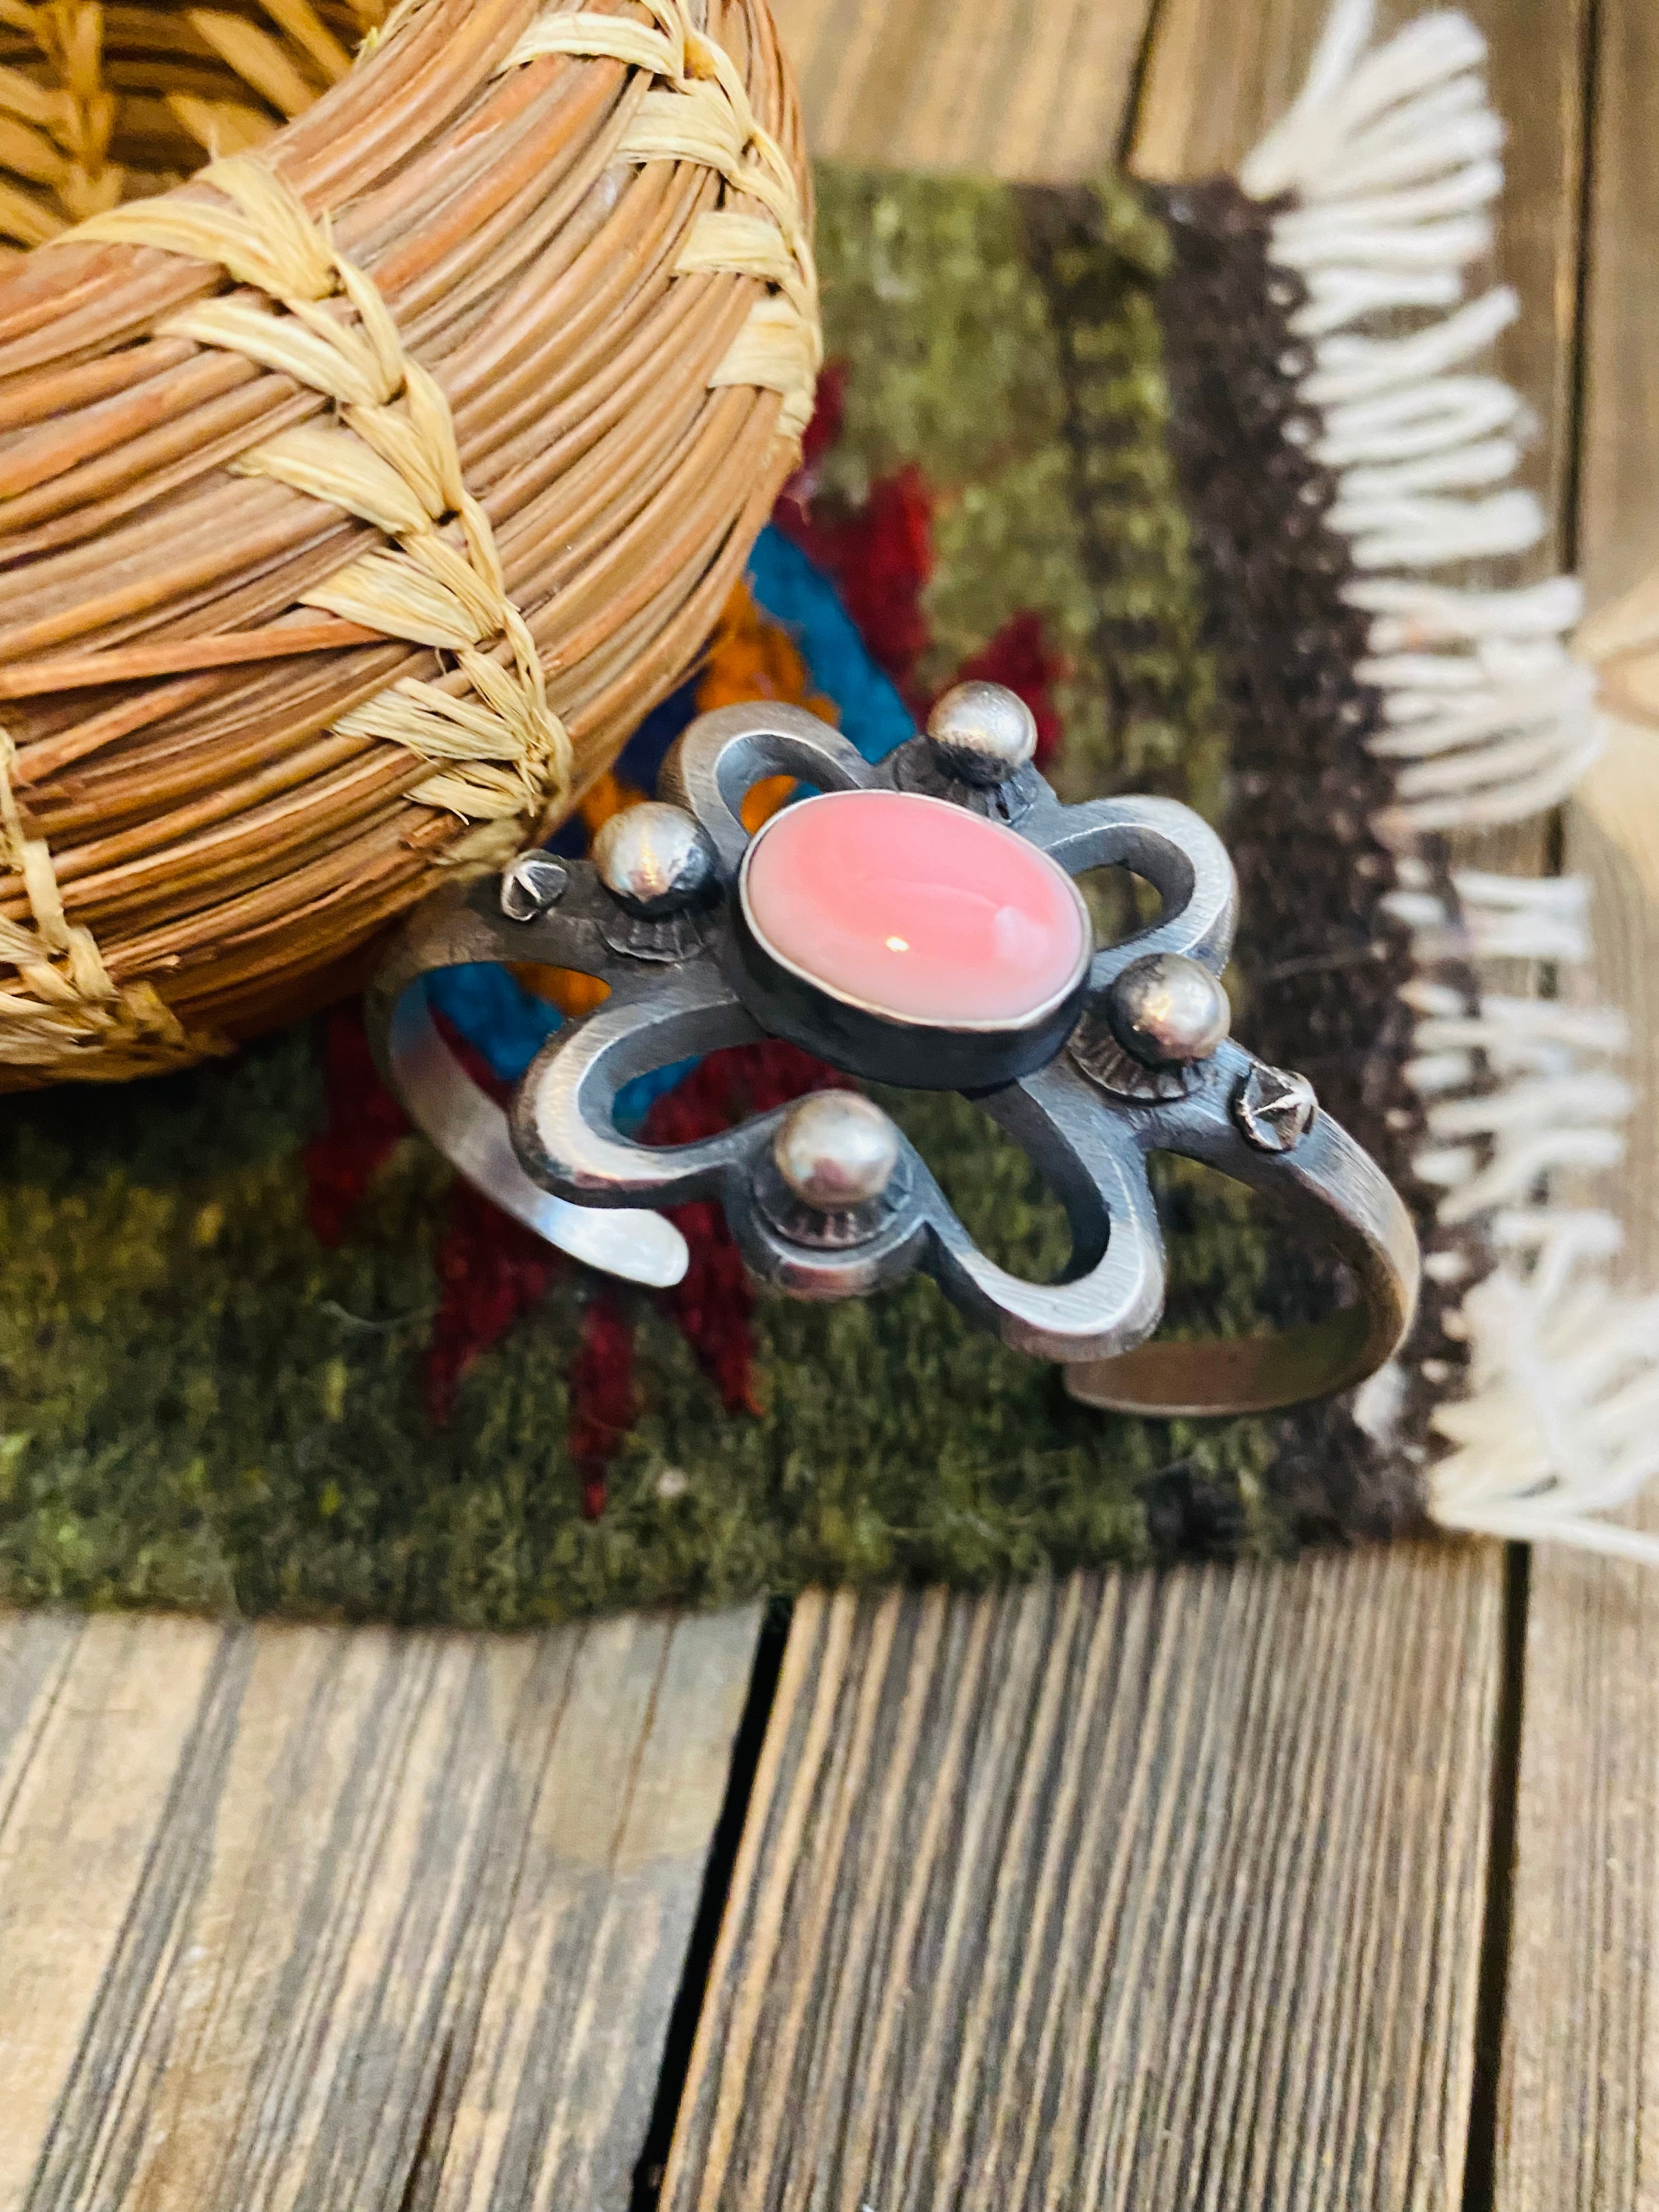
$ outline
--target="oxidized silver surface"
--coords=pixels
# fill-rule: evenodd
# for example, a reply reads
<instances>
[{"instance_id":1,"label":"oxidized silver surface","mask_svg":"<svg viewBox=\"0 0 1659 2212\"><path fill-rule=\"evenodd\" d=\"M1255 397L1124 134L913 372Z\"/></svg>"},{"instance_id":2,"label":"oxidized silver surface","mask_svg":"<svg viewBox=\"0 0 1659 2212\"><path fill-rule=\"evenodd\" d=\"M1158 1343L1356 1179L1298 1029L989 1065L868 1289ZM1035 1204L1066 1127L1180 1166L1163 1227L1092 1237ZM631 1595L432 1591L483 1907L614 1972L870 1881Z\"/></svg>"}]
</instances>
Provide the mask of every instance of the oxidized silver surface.
<instances>
[{"instance_id":1,"label":"oxidized silver surface","mask_svg":"<svg viewBox=\"0 0 1659 2212\"><path fill-rule=\"evenodd\" d=\"M561 892L523 856L505 874L443 892L416 915L369 994L370 1034L380 1061L413 1116L465 1174L551 1242L638 1281L676 1280L685 1249L654 1206L715 1199L759 1280L810 1298L861 1295L924 1267L962 1310L1021 1350L1069 1364L1069 1388L1089 1402L1146 1412L1218 1412L1270 1407L1355 1383L1393 1353L1409 1324L1418 1282L1416 1243L1404 1207L1378 1169L1329 1117L1224 1035L1224 969L1235 929L1235 877L1223 845L1200 817L1172 800L1127 797L1063 806L1025 757L1021 715L972 701L972 745L951 720L872 766L841 734L799 708L763 702L721 709L690 725L662 772L660 816L640 832L708 863L662 887L618 830L617 852L568 865ZM737 886L750 840L739 811L751 786L785 774L822 791L919 790L1004 822L1073 876L1099 866L1127 866L1159 894L1158 918L1126 941L1095 950L1076 994L1018 1035L943 1030L837 1003L762 959L743 923ZM641 1144L616 1127L614 1104L625 1083L671 1062L770 1035L787 1036L867 1080L961 1089L1025 1148L1068 1212L1074 1248L1065 1279L1042 1285L1013 1277L976 1248L919 1153L880 1110L825 1092L702 1140L664 1151ZM1273 1336L1201 1343L1146 1343L1164 1309L1164 1257L1146 1163L1158 1151L1186 1155L1260 1189L1347 1263L1361 1297L1326 1320ZM544 963L597 976L610 991L603 1006L550 1039L518 1086L508 1121L468 1079L434 1030L420 979L445 966L475 961Z\"/></svg>"},{"instance_id":2,"label":"oxidized silver surface","mask_svg":"<svg viewBox=\"0 0 1659 2212\"><path fill-rule=\"evenodd\" d=\"M568 872L564 864L553 855L538 849L519 854L504 870L500 879L499 900L501 911L511 921L526 922L556 903L568 885Z\"/></svg>"},{"instance_id":3,"label":"oxidized silver surface","mask_svg":"<svg viewBox=\"0 0 1659 2212\"><path fill-rule=\"evenodd\" d=\"M1286 1152L1298 1146L1313 1124L1318 1109L1313 1086L1302 1074L1256 1064L1233 1096L1233 1112L1248 1141L1264 1152Z\"/></svg>"}]
</instances>

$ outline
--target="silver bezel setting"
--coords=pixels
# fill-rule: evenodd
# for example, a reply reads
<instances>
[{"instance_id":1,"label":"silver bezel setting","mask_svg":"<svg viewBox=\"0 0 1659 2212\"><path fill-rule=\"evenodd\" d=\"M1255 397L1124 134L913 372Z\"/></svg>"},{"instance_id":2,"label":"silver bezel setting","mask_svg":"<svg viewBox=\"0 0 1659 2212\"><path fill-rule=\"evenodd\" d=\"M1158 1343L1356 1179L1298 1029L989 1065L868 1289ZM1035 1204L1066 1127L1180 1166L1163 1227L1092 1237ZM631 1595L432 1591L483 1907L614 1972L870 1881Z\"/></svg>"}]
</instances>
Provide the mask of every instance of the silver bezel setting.
<instances>
[{"instance_id":1,"label":"silver bezel setting","mask_svg":"<svg viewBox=\"0 0 1659 2212\"><path fill-rule=\"evenodd\" d=\"M778 948L756 915L750 892L750 866L781 817L775 816L757 832L745 850L737 872L733 916L744 1000L763 1026L812 1049L846 1071L875 1080L921 1088L989 1087L1048 1062L1074 1024L1093 957L1092 926L1086 905L1070 877L1039 854L1070 895L1079 927L1079 951L1063 985L1018 1014L975 1020L930 1020L905 1014L834 985ZM942 809L949 801L914 793L895 793L905 804ZM802 807L828 807L855 793L823 793L798 802ZM993 832L1018 835L990 822Z\"/></svg>"}]
</instances>

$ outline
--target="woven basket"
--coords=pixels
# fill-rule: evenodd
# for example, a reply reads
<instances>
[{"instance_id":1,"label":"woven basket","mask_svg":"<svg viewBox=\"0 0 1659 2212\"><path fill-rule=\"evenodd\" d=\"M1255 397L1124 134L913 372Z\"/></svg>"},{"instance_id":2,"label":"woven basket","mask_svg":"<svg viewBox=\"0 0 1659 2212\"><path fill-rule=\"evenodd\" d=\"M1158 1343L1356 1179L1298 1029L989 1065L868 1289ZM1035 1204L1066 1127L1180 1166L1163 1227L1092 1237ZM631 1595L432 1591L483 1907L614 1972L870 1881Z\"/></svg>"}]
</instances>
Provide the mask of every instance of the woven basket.
<instances>
[{"instance_id":1,"label":"woven basket","mask_svg":"<svg viewBox=\"0 0 1659 2212\"><path fill-rule=\"evenodd\" d=\"M0 0L0 1088L175 1068L324 1000L360 971L379 932L447 869L501 859L556 823L694 659L799 449L820 348L798 109L763 0L408 1L377 27L364 0L248 0L238 11Z\"/></svg>"}]
</instances>

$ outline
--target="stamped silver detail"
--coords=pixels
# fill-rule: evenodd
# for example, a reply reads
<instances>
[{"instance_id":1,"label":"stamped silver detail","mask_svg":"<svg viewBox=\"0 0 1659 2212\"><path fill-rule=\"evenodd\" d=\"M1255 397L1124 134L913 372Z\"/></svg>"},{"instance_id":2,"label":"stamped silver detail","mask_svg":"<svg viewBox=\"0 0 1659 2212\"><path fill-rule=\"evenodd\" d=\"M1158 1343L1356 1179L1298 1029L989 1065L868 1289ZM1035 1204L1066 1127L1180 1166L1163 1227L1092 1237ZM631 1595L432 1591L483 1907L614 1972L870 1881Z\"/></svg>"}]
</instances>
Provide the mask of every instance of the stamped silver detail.
<instances>
[{"instance_id":1,"label":"stamped silver detail","mask_svg":"<svg viewBox=\"0 0 1659 2212\"><path fill-rule=\"evenodd\" d=\"M1312 1126L1318 1110L1316 1093L1310 1082L1299 1073L1255 1063L1235 1093L1231 1103L1234 1117L1246 1139L1260 1152L1285 1154L1300 1145Z\"/></svg>"},{"instance_id":2,"label":"stamped silver detail","mask_svg":"<svg viewBox=\"0 0 1659 2212\"><path fill-rule=\"evenodd\" d=\"M653 915L637 914L619 901L607 912L602 909L596 918L601 938L611 950L629 958L663 963L679 963L694 956L706 942L709 929L708 914L694 908Z\"/></svg>"},{"instance_id":3,"label":"stamped silver detail","mask_svg":"<svg viewBox=\"0 0 1659 2212\"><path fill-rule=\"evenodd\" d=\"M1046 787L1037 770L1028 763L999 783L979 783L954 772L945 755L925 738L910 741L891 756L893 783L896 788L948 801L984 818L1011 827L1019 824L1044 795Z\"/></svg>"},{"instance_id":4,"label":"stamped silver detail","mask_svg":"<svg viewBox=\"0 0 1659 2212\"><path fill-rule=\"evenodd\" d=\"M1079 1022L1068 1047L1073 1061L1095 1085L1115 1097L1139 1103L1167 1103L1188 1097L1202 1079L1201 1066L1193 1062L1171 1061L1152 1066L1125 1050L1105 1017L1091 1012Z\"/></svg>"},{"instance_id":5,"label":"stamped silver detail","mask_svg":"<svg viewBox=\"0 0 1659 2212\"><path fill-rule=\"evenodd\" d=\"M821 1091L798 1101L780 1121L770 1146L755 1162L755 1197L763 1218L790 1243L823 1250L844 1250L868 1242L890 1223L906 1192L901 1141L896 1127L880 1109L857 1092Z\"/></svg>"},{"instance_id":6,"label":"stamped silver detail","mask_svg":"<svg viewBox=\"0 0 1659 2212\"><path fill-rule=\"evenodd\" d=\"M543 850L532 849L521 854L508 864L501 878L499 895L501 910L507 918L516 922L529 922L555 907L568 888L570 872L563 862Z\"/></svg>"}]
</instances>

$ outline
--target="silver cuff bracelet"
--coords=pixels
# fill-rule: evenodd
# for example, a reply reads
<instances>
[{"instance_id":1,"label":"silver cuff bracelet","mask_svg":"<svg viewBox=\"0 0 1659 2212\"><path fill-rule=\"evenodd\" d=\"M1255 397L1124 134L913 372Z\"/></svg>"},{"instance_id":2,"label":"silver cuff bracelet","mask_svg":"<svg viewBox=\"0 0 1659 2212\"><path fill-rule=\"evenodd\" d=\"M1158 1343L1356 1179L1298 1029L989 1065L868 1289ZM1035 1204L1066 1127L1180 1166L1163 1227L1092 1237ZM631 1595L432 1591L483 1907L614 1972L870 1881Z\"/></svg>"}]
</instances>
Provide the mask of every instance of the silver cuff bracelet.
<instances>
[{"instance_id":1,"label":"silver cuff bracelet","mask_svg":"<svg viewBox=\"0 0 1659 2212\"><path fill-rule=\"evenodd\" d=\"M409 923L368 994L369 1032L379 1063L416 1121L463 1174L541 1237L592 1265L647 1285L678 1280L688 1255L658 1204L715 1199L757 1279L807 1298L861 1296L923 1267L964 1312L1021 1350L1067 1364L1073 1394L1099 1407L1161 1415L1259 1411L1352 1387L1391 1356L1411 1324L1419 1264L1411 1219L1379 1168L1319 1106L1303 1077L1262 1065L1231 1039L1222 974L1234 936L1236 879L1224 846L1200 817L1171 800L1128 797L1063 806L1030 763L1036 733L1022 702L995 686L971 683L945 696L920 736L872 766L837 732L800 709L760 702L708 714L686 730L662 771L659 798L612 817L586 862L535 852L427 903ZM683 1058L769 1036L790 1040L856 1079L965 1093L1022 1146L1067 1211L1074 1249L1063 1281L1035 1285L1000 1268L975 1244L917 1151L876 1103L851 1091L823 1091L693 1145L654 1149L622 1133L613 1110L624 1084ZM1352 1275L1358 1298L1321 1321L1272 1335L1148 1344L1163 1311L1166 1263L1146 1164L1156 1152L1198 1160L1262 1193L1298 1231L1330 1246ZM442 968L476 962L545 964L597 977L609 990L598 1010L558 1030L527 1069L505 1115L469 1078L434 1027L422 980ZM1152 926L1099 951L1073 877L1112 865L1146 880L1162 902ZM812 787L750 836L740 811L754 784L785 774Z\"/></svg>"}]
</instances>

